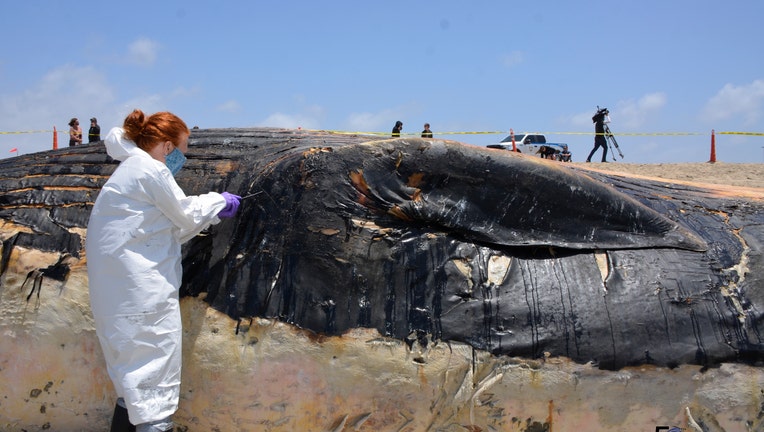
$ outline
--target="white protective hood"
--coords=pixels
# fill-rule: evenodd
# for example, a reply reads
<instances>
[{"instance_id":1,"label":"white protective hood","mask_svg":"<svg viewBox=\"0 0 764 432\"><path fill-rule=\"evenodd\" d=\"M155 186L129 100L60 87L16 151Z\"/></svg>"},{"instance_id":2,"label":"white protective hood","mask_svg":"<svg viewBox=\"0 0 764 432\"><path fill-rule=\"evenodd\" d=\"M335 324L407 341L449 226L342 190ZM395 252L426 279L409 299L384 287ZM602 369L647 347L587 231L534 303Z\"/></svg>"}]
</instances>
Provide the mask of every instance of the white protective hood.
<instances>
[{"instance_id":1,"label":"white protective hood","mask_svg":"<svg viewBox=\"0 0 764 432\"><path fill-rule=\"evenodd\" d=\"M136 152L144 152L133 142L124 137L124 129L120 127L115 127L110 130L105 139L105 144L108 155L117 160L123 161L130 156L136 155Z\"/></svg>"}]
</instances>

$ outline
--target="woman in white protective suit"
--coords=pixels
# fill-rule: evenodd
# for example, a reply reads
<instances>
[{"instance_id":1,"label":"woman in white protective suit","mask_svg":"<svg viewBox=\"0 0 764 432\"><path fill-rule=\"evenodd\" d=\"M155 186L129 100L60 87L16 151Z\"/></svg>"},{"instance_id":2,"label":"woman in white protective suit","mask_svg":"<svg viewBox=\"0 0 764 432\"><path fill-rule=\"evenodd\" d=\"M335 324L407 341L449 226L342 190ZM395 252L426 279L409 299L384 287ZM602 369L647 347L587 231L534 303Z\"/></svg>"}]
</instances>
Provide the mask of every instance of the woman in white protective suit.
<instances>
[{"instance_id":1,"label":"woman in white protective suit","mask_svg":"<svg viewBox=\"0 0 764 432\"><path fill-rule=\"evenodd\" d=\"M97 332L109 373L118 397L110 431L165 431L174 428L171 417L178 407L181 371L181 316L179 306L179 289L182 277L180 245L222 218L233 217L238 209L240 197L226 192L186 196L173 178L185 160L190 132L184 121L170 112L160 112L146 117L142 111L136 109L125 119L123 128L112 128L105 140L108 154L121 162L99 193L91 213L86 236L87 263L91 306Z\"/></svg>"}]
</instances>

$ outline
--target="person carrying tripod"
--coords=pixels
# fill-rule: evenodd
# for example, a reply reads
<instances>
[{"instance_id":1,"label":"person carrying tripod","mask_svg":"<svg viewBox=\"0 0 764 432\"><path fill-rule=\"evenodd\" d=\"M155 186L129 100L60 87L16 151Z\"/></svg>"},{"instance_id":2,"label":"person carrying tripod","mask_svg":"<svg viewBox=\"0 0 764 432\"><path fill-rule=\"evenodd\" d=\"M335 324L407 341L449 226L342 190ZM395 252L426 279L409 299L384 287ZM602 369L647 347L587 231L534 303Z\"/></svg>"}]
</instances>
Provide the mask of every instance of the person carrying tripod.
<instances>
[{"instance_id":1,"label":"person carrying tripod","mask_svg":"<svg viewBox=\"0 0 764 432\"><path fill-rule=\"evenodd\" d=\"M605 134L605 125L610 122L609 111L606 107L598 110L592 119L595 125L595 136L594 147L591 151L586 160L586 162L591 162L592 157L599 147L602 147L603 151L602 156L602 162L606 162L607 152L607 140Z\"/></svg>"}]
</instances>

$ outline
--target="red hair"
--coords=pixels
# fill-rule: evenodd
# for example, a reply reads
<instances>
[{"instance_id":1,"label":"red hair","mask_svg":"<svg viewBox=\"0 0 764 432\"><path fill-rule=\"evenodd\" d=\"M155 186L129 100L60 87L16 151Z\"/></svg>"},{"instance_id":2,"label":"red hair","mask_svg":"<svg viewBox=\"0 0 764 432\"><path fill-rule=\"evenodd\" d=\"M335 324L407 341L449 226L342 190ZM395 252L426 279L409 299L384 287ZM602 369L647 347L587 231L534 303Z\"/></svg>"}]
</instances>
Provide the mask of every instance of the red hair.
<instances>
[{"instance_id":1,"label":"red hair","mask_svg":"<svg viewBox=\"0 0 764 432\"><path fill-rule=\"evenodd\" d=\"M176 147L180 145L180 139L183 134L189 135L190 131L185 122L177 116L169 112L157 112L147 117L140 109L136 109L125 118L123 127L125 131L125 137L136 143L138 147L146 151L150 150L157 144L168 141L172 142Z\"/></svg>"}]
</instances>

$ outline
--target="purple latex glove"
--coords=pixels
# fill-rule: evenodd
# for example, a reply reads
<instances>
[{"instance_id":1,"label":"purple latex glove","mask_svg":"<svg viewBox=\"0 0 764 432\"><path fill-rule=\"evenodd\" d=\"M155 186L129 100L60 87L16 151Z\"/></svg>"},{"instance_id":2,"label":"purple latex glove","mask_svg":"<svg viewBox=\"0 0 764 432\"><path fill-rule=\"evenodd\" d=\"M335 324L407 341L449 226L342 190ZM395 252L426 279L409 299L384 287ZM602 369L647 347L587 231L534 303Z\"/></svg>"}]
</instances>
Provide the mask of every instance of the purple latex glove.
<instances>
[{"instance_id":1,"label":"purple latex glove","mask_svg":"<svg viewBox=\"0 0 764 432\"><path fill-rule=\"evenodd\" d=\"M239 208L240 202L241 197L237 195L232 194L228 192L223 192L221 195L223 196L226 202L226 207L219 212L218 215L219 218L230 218L234 216Z\"/></svg>"}]
</instances>

